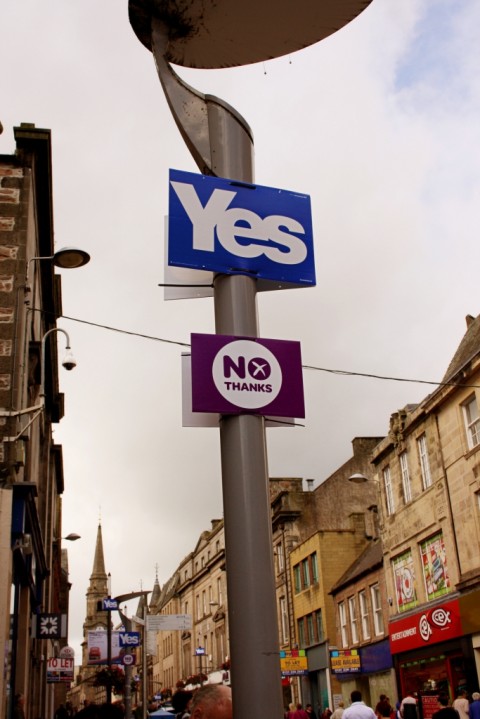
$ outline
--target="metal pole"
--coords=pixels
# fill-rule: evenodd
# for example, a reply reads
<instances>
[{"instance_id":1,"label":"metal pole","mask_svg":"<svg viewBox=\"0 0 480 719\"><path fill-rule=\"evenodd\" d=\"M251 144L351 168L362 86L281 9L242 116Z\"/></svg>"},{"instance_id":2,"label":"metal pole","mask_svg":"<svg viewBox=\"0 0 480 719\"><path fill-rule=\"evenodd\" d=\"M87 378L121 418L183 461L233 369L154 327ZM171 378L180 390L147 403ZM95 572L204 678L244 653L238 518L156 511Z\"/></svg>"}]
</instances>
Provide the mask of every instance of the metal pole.
<instances>
[{"instance_id":1,"label":"metal pole","mask_svg":"<svg viewBox=\"0 0 480 719\"><path fill-rule=\"evenodd\" d=\"M142 659L142 715L143 719L147 719L148 715L147 702L148 704L147 685L147 621L148 607L145 600L145 604L143 614L144 623L143 626L143 636Z\"/></svg>"},{"instance_id":2,"label":"metal pole","mask_svg":"<svg viewBox=\"0 0 480 719\"><path fill-rule=\"evenodd\" d=\"M111 672L112 668L111 645L112 636L111 625L111 609L107 609L107 655L108 675L106 689L106 701L107 705L111 705L112 697L112 693ZM110 593L107 598L110 599Z\"/></svg>"},{"instance_id":3,"label":"metal pole","mask_svg":"<svg viewBox=\"0 0 480 719\"><path fill-rule=\"evenodd\" d=\"M283 715L273 554L264 417L250 415L236 415L221 417L220 433L224 514L233 701L234 719L263 719L267 716L278 717ZM215 279L215 311L216 333L221 334L258 337L255 279L241 275L218 275ZM228 132L229 115L222 115L222 126L210 115L210 139L216 174L245 182L253 182L253 142L248 131L236 134L236 143L225 142L233 133ZM239 123L238 115L232 122Z\"/></svg>"}]
</instances>

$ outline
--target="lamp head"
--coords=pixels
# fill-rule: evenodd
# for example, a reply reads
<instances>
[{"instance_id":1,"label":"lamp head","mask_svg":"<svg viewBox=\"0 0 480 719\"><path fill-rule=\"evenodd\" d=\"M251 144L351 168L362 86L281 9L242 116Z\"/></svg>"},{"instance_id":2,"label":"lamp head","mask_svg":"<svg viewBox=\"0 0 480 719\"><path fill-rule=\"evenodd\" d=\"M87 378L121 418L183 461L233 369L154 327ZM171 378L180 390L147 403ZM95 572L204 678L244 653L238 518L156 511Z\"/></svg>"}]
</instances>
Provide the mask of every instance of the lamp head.
<instances>
[{"instance_id":1,"label":"lamp head","mask_svg":"<svg viewBox=\"0 0 480 719\"><path fill-rule=\"evenodd\" d=\"M348 480L349 481L353 483L361 484L365 483L369 481L367 477L364 475L360 473L355 473L349 477Z\"/></svg>"},{"instance_id":2,"label":"lamp head","mask_svg":"<svg viewBox=\"0 0 480 719\"><path fill-rule=\"evenodd\" d=\"M56 267L71 269L81 267L87 264L90 260L90 255L83 250L77 248L65 247L60 249L53 254L53 262Z\"/></svg>"},{"instance_id":3,"label":"lamp head","mask_svg":"<svg viewBox=\"0 0 480 719\"><path fill-rule=\"evenodd\" d=\"M70 533L63 539L70 541L75 541L81 538L81 536L75 533Z\"/></svg>"}]
</instances>

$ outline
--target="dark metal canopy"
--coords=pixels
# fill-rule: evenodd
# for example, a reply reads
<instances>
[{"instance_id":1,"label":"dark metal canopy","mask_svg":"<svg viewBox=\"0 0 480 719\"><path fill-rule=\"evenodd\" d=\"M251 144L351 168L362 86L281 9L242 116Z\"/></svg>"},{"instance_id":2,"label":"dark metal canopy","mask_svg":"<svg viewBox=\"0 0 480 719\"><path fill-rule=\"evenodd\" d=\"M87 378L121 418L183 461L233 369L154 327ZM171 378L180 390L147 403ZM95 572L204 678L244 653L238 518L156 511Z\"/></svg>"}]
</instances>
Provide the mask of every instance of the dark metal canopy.
<instances>
[{"instance_id":1,"label":"dark metal canopy","mask_svg":"<svg viewBox=\"0 0 480 719\"><path fill-rule=\"evenodd\" d=\"M370 4L371 0L129 0L129 15L131 24L140 41L151 51L151 18L155 17L163 21L168 31L169 40L166 55L168 61L182 66L200 68L218 68L244 65L271 59L294 52L322 40L348 24Z\"/></svg>"}]
</instances>

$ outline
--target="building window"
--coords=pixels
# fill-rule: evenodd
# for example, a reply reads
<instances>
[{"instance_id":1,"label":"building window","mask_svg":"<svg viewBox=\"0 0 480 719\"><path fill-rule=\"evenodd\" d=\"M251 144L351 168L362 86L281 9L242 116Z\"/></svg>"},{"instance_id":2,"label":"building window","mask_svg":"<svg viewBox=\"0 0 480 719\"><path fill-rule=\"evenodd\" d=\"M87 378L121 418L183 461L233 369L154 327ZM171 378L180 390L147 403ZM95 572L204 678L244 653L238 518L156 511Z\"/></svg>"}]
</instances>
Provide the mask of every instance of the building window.
<instances>
[{"instance_id":1,"label":"building window","mask_svg":"<svg viewBox=\"0 0 480 719\"><path fill-rule=\"evenodd\" d=\"M385 490L387 515L391 515L395 512L395 508L391 476L390 467L386 466L383 471L384 486Z\"/></svg>"},{"instance_id":2,"label":"building window","mask_svg":"<svg viewBox=\"0 0 480 719\"><path fill-rule=\"evenodd\" d=\"M420 543L420 553L426 593L428 602L450 592L452 588L447 565L446 552L442 534L441 532Z\"/></svg>"},{"instance_id":3,"label":"building window","mask_svg":"<svg viewBox=\"0 0 480 719\"><path fill-rule=\"evenodd\" d=\"M314 612L315 621L316 625L316 629L318 640L319 642L323 641L324 637L323 633L322 610L318 610Z\"/></svg>"},{"instance_id":4,"label":"building window","mask_svg":"<svg viewBox=\"0 0 480 719\"><path fill-rule=\"evenodd\" d=\"M381 604L381 600L380 589L378 584L371 586L371 596L372 604L373 620L375 636L384 635L384 626L382 610Z\"/></svg>"},{"instance_id":5,"label":"building window","mask_svg":"<svg viewBox=\"0 0 480 719\"><path fill-rule=\"evenodd\" d=\"M202 593L202 599L203 615L204 617L207 613L206 597L206 593L204 590Z\"/></svg>"},{"instance_id":6,"label":"building window","mask_svg":"<svg viewBox=\"0 0 480 719\"><path fill-rule=\"evenodd\" d=\"M362 636L363 640L368 640L370 637L370 632L368 610L368 605L366 593L363 589L359 594L360 615L362 631Z\"/></svg>"},{"instance_id":7,"label":"building window","mask_svg":"<svg viewBox=\"0 0 480 719\"><path fill-rule=\"evenodd\" d=\"M464 417L467 433L468 449L472 449L480 443L480 419L476 397L474 394L464 403L463 408Z\"/></svg>"},{"instance_id":8,"label":"building window","mask_svg":"<svg viewBox=\"0 0 480 719\"><path fill-rule=\"evenodd\" d=\"M310 585L310 571L308 558L307 558L302 561L302 578L303 588L308 588Z\"/></svg>"},{"instance_id":9,"label":"building window","mask_svg":"<svg viewBox=\"0 0 480 719\"><path fill-rule=\"evenodd\" d=\"M294 566L294 576L295 592L297 593L301 591L302 587L300 568L299 564Z\"/></svg>"},{"instance_id":10,"label":"building window","mask_svg":"<svg viewBox=\"0 0 480 719\"><path fill-rule=\"evenodd\" d=\"M427 446L426 435L422 434L417 440L417 444L422 476L422 482L424 490L431 486L432 482L429 460Z\"/></svg>"},{"instance_id":11,"label":"building window","mask_svg":"<svg viewBox=\"0 0 480 719\"><path fill-rule=\"evenodd\" d=\"M305 629L304 618L300 618L297 623L298 631L298 643L301 648L302 648L306 646L305 637Z\"/></svg>"},{"instance_id":12,"label":"building window","mask_svg":"<svg viewBox=\"0 0 480 719\"><path fill-rule=\"evenodd\" d=\"M283 572L285 567L284 555L283 544L284 543L280 542L276 545L277 571L279 574Z\"/></svg>"},{"instance_id":13,"label":"building window","mask_svg":"<svg viewBox=\"0 0 480 719\"><path fill-rule=\"evenodd\" d=\"M316 551L298 563L293 567L294 574L295 592L297 593L309 587L313 584L318 583L318 564Z\"/></svg>"},{"instance_id":14,"label":"building window","mask_svg":"<svg viewBox=\"0 0 480 719\"><path fill-rule=\"evenodd\" d=\"M417 595L414 562L412 553L410 549L391 560L397 607L399 613L407 611L413 608L418 604Z\"/></svg>"},{"instance_id":15,"label":"building window","mask_svg":"<svg viewBox=\"0 0 480 719\"><path fill-rule=\"evenodd\" d=\"M409 503L412 500L411 485L409 470L408 465L407 452L403 451L399 456L401 471L402 481L404 500L405 504Z\"/></svg>"},{"instance_id":16,"label":"building window","mask_svg":"<svg viewBox=\"0 0 480 719\"><path fill-rule=\"evenodd\" d=\"M217 599L220 607L221 606L223 605L222 585L222 581L221 578L217 578Z\"/></svg>"},{"instance_id":17,"label":"building window","mask_svg":"<svg viewBox=\"0 0 480 719\"><path fill-rule=\"evenodd\" d=\"M355 597L351 597L348 599L350 622L350 628L351 632L352 644L358 644L358 632L357 623L356 610Z\"/></svg>"},{"instance_id":18,"label":"building window","mask_svg":"<svg viewBox=\"0 0 480 719\"><path fill-rule=\"evenodd\" d=\"M199 619L201 618L200 611L200 598L197 594L196 599L196 615L197 619Z\"/></svg>"},{"instance_id":19,"label":"building window","mask_svg":"<svg viewBox=\"0 0 480 719\"><path fill-rule=\"evenodd\" d=\"M338 606L339 610L340 629L341 635L341 642L343 648L348 647L347 620L346 617L346 608L344 602L340 602Z\"/></svg>"},{"instance_id":20,"label":"building window","mask_svg":"<svg viewBox=\"0 0 480 719\"><path fill-rule=\"evenodd\" d=\"M279 601L280 611L281 628L281 632L282 644L287 644L289 639L288 624L287 602L285 597L281 597Z\"/></svg>"}]
</instances>

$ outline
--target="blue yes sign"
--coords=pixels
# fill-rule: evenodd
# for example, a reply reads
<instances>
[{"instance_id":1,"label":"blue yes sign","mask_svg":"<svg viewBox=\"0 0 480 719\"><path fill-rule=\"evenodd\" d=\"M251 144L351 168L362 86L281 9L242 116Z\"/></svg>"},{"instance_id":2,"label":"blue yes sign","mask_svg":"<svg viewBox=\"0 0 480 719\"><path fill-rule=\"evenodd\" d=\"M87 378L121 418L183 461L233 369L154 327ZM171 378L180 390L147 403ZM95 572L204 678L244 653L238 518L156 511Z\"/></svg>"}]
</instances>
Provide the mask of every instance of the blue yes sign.
<instances>
[{"instance_id":1,"label":"blue yes sign","mask_svg":"<svg viewBox=\"0 0 480 719\"><path fill-rule=\"evenodd\" d=\"M310 286L315 284L311 203L308 195L220 178L170 170L169 199L168 265L206 270L228 274L245 273L257 278Z\"/></svg>"}]
</instances>

